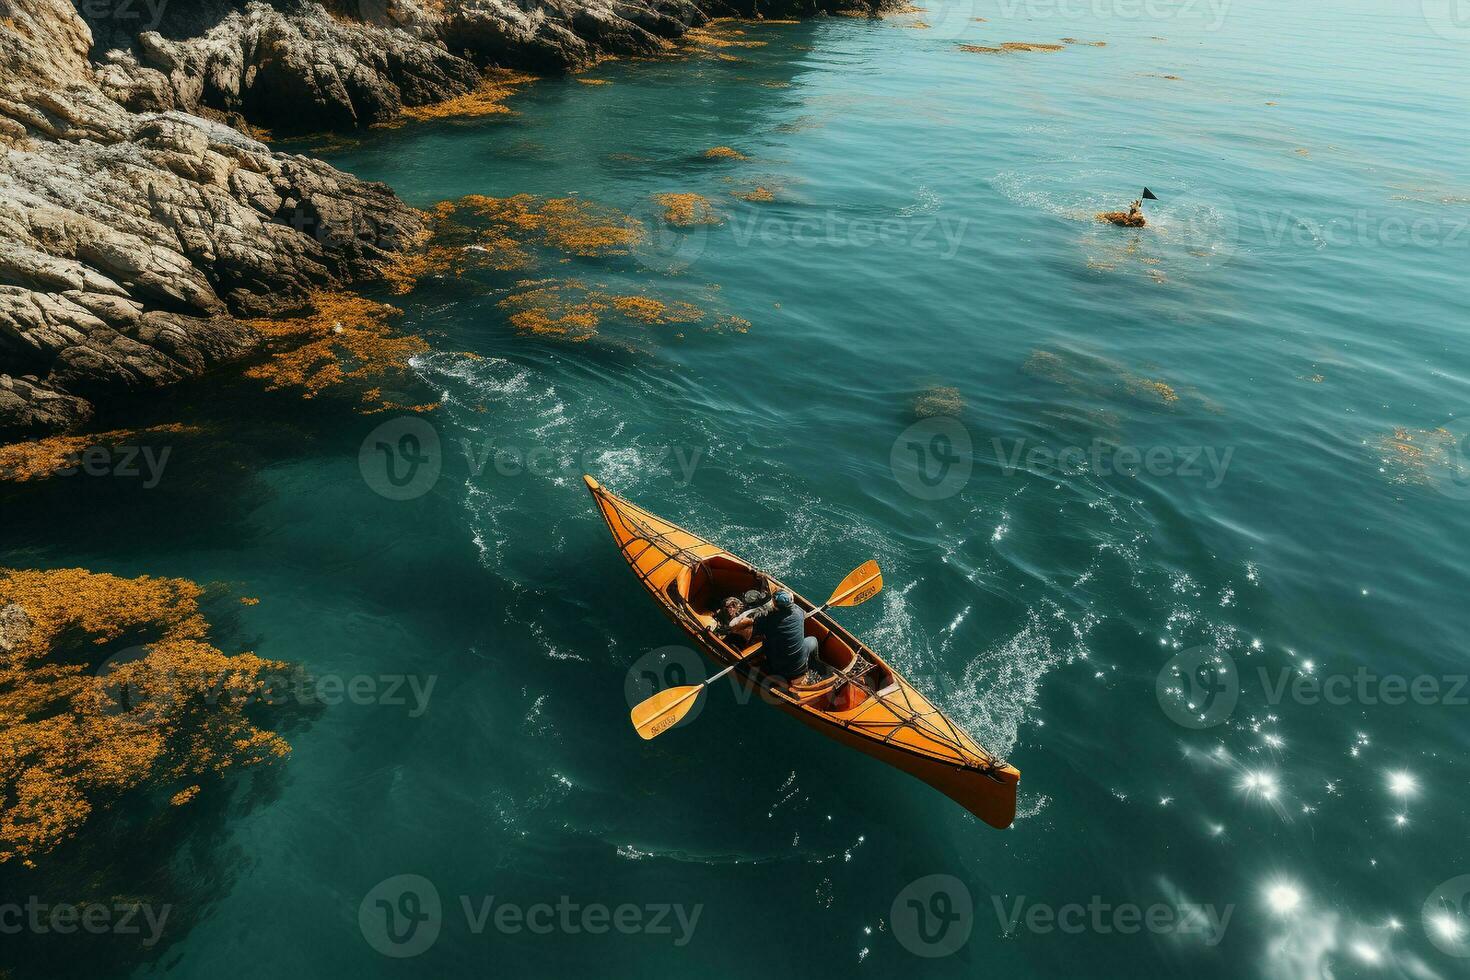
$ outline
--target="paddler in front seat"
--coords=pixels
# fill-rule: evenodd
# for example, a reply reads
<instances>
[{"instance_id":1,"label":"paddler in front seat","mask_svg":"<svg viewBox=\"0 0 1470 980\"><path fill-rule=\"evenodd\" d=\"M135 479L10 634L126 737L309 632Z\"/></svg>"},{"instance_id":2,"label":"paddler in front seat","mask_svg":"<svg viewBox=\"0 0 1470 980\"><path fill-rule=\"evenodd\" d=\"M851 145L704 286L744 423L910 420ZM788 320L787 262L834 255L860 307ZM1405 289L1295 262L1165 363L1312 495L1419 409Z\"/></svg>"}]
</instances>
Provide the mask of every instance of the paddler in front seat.
<instances>
[{"instance_id":1,"label":"paddler in front seat","mask_svg":"<svg viewBox=\"0 0 1470 980\"><path fill-rule=\"evenodd\" d=\"M746 611L732 621L731 628L747 620L753 620L753 635L763 640L762 651L765 655L767 673L795 683L805 677L817 652L818 640L805 635L805 612L795 604L793 595L789 591L779 590L766 605Z\"/></svg>"}]
</instances>

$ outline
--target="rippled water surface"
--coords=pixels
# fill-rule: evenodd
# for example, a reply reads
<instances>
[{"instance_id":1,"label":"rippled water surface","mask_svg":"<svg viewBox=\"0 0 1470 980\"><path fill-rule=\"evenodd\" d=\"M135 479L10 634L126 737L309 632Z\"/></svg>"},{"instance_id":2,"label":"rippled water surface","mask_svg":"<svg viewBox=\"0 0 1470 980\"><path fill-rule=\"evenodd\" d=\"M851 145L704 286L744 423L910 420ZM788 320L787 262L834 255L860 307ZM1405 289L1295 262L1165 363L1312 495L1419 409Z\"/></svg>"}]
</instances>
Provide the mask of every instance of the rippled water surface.
<instances>
[{"instance_id":1,"label":"rippled water surface","mask_svg":"<svg viewBox=\"0 0 1470 980\"><path fill-rule=\"evenodd\" d=\"M1467 838L1466 576L1470 486L1456 476L1470 384L1464 277L1470 246L1470 43L1411 4L1002 5L928 0L925 12L888 19L752 25L726 56L603 65L589 76L612 84L543 81L510 100L515 115L402 127L328 150L329 159L425 208L470 194L576 196L632 215L655 233L633 256L547 258L537 270L433 279L394 301L434 348L414 368L444 406L428 416L442 445L440 479L414 501L386 500L363 478L358 447L383 417L304 421L289 400L250 401L217 454L179 460L161 495L115 505L48 501L64 521L0 554L0 564L69 565L233 582L262 603L230 615L234 645L325 672L434 678L427 707L340 704L291 737L296 752L269 793L233 808L167 865L191 912L136 972L186 976L715 975L1129 976L1165 969L1223 976L1458 976L1467 966L1427 933L1420 909L1440 883L1470 871ZM579 479L582 472L820 595L869 556L884 567L886 591L840 617L1024 776L1017 824L997 833L934 792L718 687L692 726L642 744L626 725L625 677L649 651L682 642L619 561ZM580 343L517 331L500 302L526 277L696 304L700 322L653 326L610 315ZM672 933L475 931L460 900L699 907L691 938ZM422 874L443 899L440 937L416 959L387 959L363 940L358 906L380 880ZM1195 649L1233 665L1239 689L1187 708ZM661 224L654 194L703 194L721 222L681 232ZM1159 196L1142 231L1095 222L1147 185ZM1004 55L960 50L959 44L1103 41ZM1440 693L1397 704L1385 676L1432 679ZM947 924L970 935L951 956L915 958ZM1139 929L1119 908L1157 904L1175 924ZM933 873L955 876L945 899L904 889ZM1222 928L1176 922L1181 906L1207 908ZM1155 684L1179 653L1185 681ZM733 146L746 160L704 160L714 146ZM1105 909L1047 924L1068 904Z\"/></svg>"}]
</instances>

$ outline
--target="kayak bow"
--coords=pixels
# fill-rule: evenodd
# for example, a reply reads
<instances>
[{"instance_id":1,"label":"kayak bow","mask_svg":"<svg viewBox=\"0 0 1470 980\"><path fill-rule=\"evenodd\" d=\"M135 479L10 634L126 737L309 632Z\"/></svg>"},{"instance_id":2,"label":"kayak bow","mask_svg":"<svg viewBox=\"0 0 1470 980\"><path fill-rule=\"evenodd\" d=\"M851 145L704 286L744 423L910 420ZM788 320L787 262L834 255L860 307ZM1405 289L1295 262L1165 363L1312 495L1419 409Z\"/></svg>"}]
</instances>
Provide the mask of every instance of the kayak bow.
<instances>
[{"instance_id":1,"label":"kayak bow","mask_svg":"<svg viewBox=\"0 0 1470 980\"><path fill-rule=\"evenodd\" d=\"M814 685L787 685L769 680L757 655L740 662L742 653L714 632L719 600L760 586L769 578L743 560L716 545L607 491L589 475L584 480L625 561L660 608L722 668L737 664L735 672L745 683L765 688L769 702L836 741L881 760L931 785L991 826L1004 829L1014 821L1019 770L995 758L939 710L878 655L788 585L770 578L771 586L791 591L798 605L809 613L806 632L819 640L819 656L832 674Z\"/></svg>"}]
</instances>

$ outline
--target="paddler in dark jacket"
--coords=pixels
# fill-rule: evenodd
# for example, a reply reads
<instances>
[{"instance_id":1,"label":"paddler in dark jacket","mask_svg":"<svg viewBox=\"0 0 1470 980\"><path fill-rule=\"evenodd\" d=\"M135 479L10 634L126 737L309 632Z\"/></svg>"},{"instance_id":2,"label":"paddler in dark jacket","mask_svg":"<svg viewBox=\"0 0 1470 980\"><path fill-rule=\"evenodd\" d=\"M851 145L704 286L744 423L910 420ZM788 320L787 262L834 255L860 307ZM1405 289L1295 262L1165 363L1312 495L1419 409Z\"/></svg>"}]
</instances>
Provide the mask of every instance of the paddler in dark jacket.
<instances>
[{"instance_id":1,"label":"paddler in dark jacket","mask_svg":"<svg viewBox=\"0 0 1470 980\"><path fill-rule=\"evenodd\" d=\"M805 636L805 615L788 590L777 591L769 603L741 614L731 625L733 630L737 622L752 618L754 622L753 635L763 640L762 651L765 655L767 673L795 682L805 676L818 648L817 638Z\"/></svg>"}]
</instances>

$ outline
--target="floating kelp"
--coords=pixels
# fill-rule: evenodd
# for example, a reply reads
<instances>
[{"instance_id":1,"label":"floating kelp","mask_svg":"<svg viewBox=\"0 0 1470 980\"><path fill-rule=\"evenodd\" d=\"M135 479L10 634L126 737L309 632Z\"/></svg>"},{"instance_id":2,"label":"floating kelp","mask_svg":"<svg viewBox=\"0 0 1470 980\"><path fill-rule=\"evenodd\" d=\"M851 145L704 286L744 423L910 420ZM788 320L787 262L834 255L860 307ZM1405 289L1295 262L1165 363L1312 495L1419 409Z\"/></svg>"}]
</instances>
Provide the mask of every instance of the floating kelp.
<instances>
[{"instance_id":1,"label":"floating kelp","mask_svg":"<svg viewBox=\"0 0 1470 980\"><path fill-rule=\"evenodd\" d=\"M626 254L645 238L645 230L638 221L619 211L577 198L539 198L526 193L504 198L470 195L451 206L470 211L502 231L506 238L519 241L534 241L570 254L585 257Z\"/></svg>"},{"instance_id":2,"label":"floating kelp","mask_svg":"<svg viewBox=\"0 0 1470 980\"><path fill-rule=\"evenodd\" d=\"M964 410L964 401L957 387L935 385L924 390L916 396L911 407L913 417L920 419L943 416L957 417Z\"/></svg>"},{"instance_id":3,"label":"floating kelp","mask_svg":"<svg viewBox=\"0 0 1470 980\"><path fill-rule=\"evenodd\" d=\"M1391 435L1381 436L1374 445L1381 459L1381 470L1393 483L1431 485L1439 481L1446 481L1455 485L1470 485L1470 471L1462 454L1455 433L1443 427L1424 429L1397 426Z\"/></svg>"},{"instance_id":4,"label":"floating kelp","mask_svg":"<svg viewBox=\"0 0 1470 980\"><path fill-rule=\"evenodd\" d=\"M718 160L732 160L743 161L748 159L746 156L733 148L728 146L721 145L705 150L702 155L705 159Z\"/></svg>"},{"instance_id":5,"label":"floating kelp","mask_svg":"<svg viewBox=\"0 0 1470 980\"><path fill-rule=\"evenodd\" d=\"M1107 47L1107 41L1086 41L1075 38L1065 37L1060 39L1064 44L1084 46L1101 47Z\"/></svg>"},{"instance_id":6,"label":"floating kelp","mask_svg":"<svg viewBox=\"0 0 1470 980\"><path fill-rule=\"evenodd\" d=\"M537 80L535 76L511 70L493 68L486 70L479 86L471 92L443 101L422 106L405 107L397 118L378 125L391 128L400 126L409 121L422 121L457 118L475 118L496 115L510 114L512 110L503 103L526 85Z\"/></svg>"},{"instance_id":7,"label":"floating kelp","mask_svg":"<svg viewBox=\"0 0 1470 980\"><path fill-rule=\"evenodd\" d=\"M579 78L575 80L580 84L592 86L600 86L613 84L610 80L604 79L597 79Z\"/></svg>"},{"instance_id":8,"label":"floating kelp","mask_svg":"<svg viewBox=\"0 0 1470 980\"><path fill-rule=\"evenodd\" d=\"M408 359L429 349L423 338L396 333L389 322L403 311L350 293L319 292L309 297L312 313L290 319L253 321L249 324L266 338L270 357L264 362L246 370L245 376L265 382L268 391L289 388L299 390L303 398L311 399L328 390L377 379L408 374ZM380 388L369 388L360 395L364 411L376 412L394 408L429 409L432 405L402 406L382 398Z\"/></svg>"},{"instance_id":9,"label":"floating kelp","mask_svg":"<svg viewBox=\"0 0 1470 980\"><path fill-rule=\"evenodd\" d=\"M643 325L659 325L697 323L706 319L709 313L692 303L664 299L646 294L619 294L602 285L592 285L577 279L560 280L527 280L517 283L514 291L499 302L500 308L512 311L509 318L512 325L522 332L576 342L588 341L597 335L605 317L615 314L627 321Z\"/></svg>"},{"instance_id":10,"label":"floating kelp","mask_svg":"<svg viewBox=\"0 0 1470 980\"><path fill-rule=\"evenodd\" d=\"M1141 212L1127 211L1111 211L1097 213L1096 218L1100 221L1123 227L1131 227L1136 228L1146 226L1146 220Z\"/></svg>"},{"instance_id":11,"label":"floating kelp","mask_svg":"<svg viewBox=\"0 0 1470 980\"><path fill-rule=\"evenodd\" d=\"M665 193L655 195L655 200L664 210L663 218L668 224L680 227L717 224L720 219L707 198L695 193Z\"/></svg>"},{"instance_id":12,"label":"floating kelp","mask_svg":"<svg viewBox=\"0 0 1470 980\"><path fill-rule=\"evenodd\" d=\"M686 53L705 56L728 62L740 62L744 60L726 53L725 48L751 49L766 46L768 42L746 38L744 31L732 26L736 21L725 19L714 19L703 28L690 28L679 41L680 50Z\"/></svg>"},{"instance_id":13,"label":"floating kelp","mask_svg":"<svg viewBox=\"0 0 1470 980\"><path fill-rule=\"evenodd\" d=\"M121 429L91 434L61 435L30 441L0 446L0 481L21 482L45 479L75 468L87 450L95 448L109 449L163 435L197 435L203 431L198 427L179 424L169 424L140 429Z\"/></svg>"},{"instance_id":14,"label":"floating kelp","mask_svg":"<svg viewBox=\"0 0 1470 980\"><path fill-rule=\"evenodd\" d=\"M251 719L256 707L270 692L268 675L285 673L289 666L247 654L228 656L207 641L209 627L198 608L203 589L188 580L144 577L129 579L77 569L34 571L0 569L0 804L0 865L13 859L29 866L81 830L89 818L127 800L145 800L163 791L175 806L191 801L219 775L286 757L291 748L279 735L259 727Z\"/></svg>"},{"instance_id":15,"label":"floating kelp","mask_svg":"<svg viewBox=\"0 0 1470 980\"><path fill-rule=\"evenodd\" d=\"M1151 404L1171 406L1180 401L1180 396L1174 387L1163 380L1146 377L1105 358L1068 351L1058 352L1035 350L1021 368L1026 373L1063 386L1081 395L1101 399L1129 398Z\"/></svg>"},{"instance_id":16,"label":"floating kelp","mask_svg":"<svg viewBox=\"0 0 1470 980\"><path fill-rule=\"evenodd\" d=\"M758 186L748 191L732 191L732 196L747 201L757 203L769 203L775 200L774 192L763 186Z\"/></svg>"},{"instance_id":17,"label":"floating kelp","mask_svg":"<svg viewBox=\"0 0 1470 980\"><path fill-rule=\"evenodd\" d=\"M1023 42L1005 42L998 46L987 46L967 44L962 44L958 46L960 50L971 53L998 54L1029 52L1052 52L1064 50L1064 45L1054 44Z\"/></svg>"}]
</instances>

